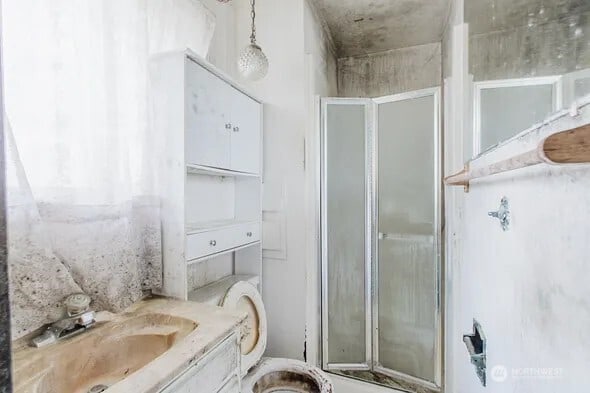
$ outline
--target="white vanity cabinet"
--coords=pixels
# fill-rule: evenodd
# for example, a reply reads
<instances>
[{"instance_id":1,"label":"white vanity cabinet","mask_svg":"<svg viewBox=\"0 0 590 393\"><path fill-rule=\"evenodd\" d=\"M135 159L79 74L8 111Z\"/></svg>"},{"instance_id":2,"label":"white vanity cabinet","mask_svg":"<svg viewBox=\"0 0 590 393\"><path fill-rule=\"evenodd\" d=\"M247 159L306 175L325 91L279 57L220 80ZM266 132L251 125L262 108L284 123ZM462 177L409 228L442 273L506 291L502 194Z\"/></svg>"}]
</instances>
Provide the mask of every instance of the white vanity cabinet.
<instances>
[{"instance_id":1,"label":"white vanity cabinet","mask_svg":"<svg viewBox=\"0 0 590 393\"><path fill-rule=\"evenodd\" d=\"M259 103L248 96L188 57L186 63L186 140L185 151L187 163L229 170L256 174L260 173L261 107Z\"/></svg>"},{"instance_id":2,"label":"white vanity cabinet","mask_svg":"<svg viewBox=\"0 0 590 393\"><path fill-rule=\"evenodd\" d=\"M204 355L193 365L186 370L161 391L160 393L240 393L240 369L239 365L240 357L240 350L238 338L238 333L234 332L211 350Z\"/></svg>"}]
</instances>

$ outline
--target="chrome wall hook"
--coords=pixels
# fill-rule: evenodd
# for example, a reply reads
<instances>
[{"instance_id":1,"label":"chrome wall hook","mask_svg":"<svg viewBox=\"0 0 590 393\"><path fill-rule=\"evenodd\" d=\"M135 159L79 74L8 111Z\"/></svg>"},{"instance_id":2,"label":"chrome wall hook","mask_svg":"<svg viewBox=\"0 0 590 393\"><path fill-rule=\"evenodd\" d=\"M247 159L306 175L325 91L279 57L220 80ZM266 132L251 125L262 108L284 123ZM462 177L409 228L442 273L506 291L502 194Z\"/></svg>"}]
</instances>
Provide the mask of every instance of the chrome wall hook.
<instances>
[{"instance_id":1,"label":"chrome wall hook","mask_svg":"<svg viewBox=\"0 0 590 393\"><path fill-rule=\"evenodd\" d=\"M503 231L507 231L510 226L510 213L508 199L504 196L501 200L500 206L498 210L489 212L488 211L488 216L498 218Z\"/></svg>"}]
</instances>

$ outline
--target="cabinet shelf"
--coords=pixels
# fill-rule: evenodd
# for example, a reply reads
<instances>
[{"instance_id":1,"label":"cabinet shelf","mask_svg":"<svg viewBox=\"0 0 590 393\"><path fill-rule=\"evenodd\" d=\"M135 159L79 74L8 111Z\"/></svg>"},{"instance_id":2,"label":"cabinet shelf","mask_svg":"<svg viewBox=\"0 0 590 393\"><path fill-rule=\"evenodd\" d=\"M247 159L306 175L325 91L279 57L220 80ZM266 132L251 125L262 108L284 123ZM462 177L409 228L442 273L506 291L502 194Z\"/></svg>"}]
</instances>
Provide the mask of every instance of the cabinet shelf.
<instances>
[{"instance_id":1,"label":"cabinet shelf","mask_svg":"<svg viewBox=\"0 0 590 393\"><path fill-rule=\"evenodd\" d=\"M219 305L228 289L232 287L236 283L240 281L246 281L257 287L260 285L260 277L256 275L237 274L239 275L233 275L227 276L219 280L197 289L189 292L188 293L187 300L215 305Z\"/></svg>"},{"instance_id":2,"label":"cabinet shelf","mask_svg":"<svg viewBox=\"0 0 590 393\"><path fill-rule=\"evenodd\" d=\"M187 170L187 174L200 175L214 176L227 177L245 177L260 178L260 175L252 173L235 171L231 170L200 165L190 164L186 165Z\"/></svg>"},{"instance_id":3,"label":"cabinet shelf","mask_svg":"<svg viewBox=\"0 0 590 393\"><path fill-rule=\"evenodd\" d=\"M196 264L227 254L242 250L243 249L258 245L260 245L260 240L244 244L224 250L216 253L210 254L200 257L186 261L188 266Z\"/></svg>"},{"instance_id":4,"label":"cabinet shelf","mask_svg":"<svg viewBox=\"0 0 590 393\"><path fill-rule=\"evenodd\" d=\"M186 225L186 234L188 235L211 231L213 230L229 228L246 224L255 224L260 222L257 220L248 221L240 220L220 220L216 221L213 221L197 223L190 223Z\"/></svg>"}]
</instances>

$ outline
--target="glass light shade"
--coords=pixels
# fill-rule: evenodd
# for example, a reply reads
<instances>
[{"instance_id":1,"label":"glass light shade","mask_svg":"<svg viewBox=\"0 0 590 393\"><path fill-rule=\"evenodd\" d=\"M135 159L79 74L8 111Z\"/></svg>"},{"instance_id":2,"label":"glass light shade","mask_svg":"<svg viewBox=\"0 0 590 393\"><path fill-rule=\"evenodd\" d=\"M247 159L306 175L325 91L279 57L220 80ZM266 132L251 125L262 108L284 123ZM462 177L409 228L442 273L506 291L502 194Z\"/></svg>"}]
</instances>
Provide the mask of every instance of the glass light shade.
<instances>
[{"instance_id":1,"label":"glass light shade","mask_svg":"<svg viewBox=\"0 0 590 393\"><path fill-rule=\"evenodd\" d=\"M259 46L255 44L250 44L242 51L238 60L238 69L241 75L248 79L253 81L261 79L267 74L269 66L268 59Z\"/></svg>"}]
</instances>

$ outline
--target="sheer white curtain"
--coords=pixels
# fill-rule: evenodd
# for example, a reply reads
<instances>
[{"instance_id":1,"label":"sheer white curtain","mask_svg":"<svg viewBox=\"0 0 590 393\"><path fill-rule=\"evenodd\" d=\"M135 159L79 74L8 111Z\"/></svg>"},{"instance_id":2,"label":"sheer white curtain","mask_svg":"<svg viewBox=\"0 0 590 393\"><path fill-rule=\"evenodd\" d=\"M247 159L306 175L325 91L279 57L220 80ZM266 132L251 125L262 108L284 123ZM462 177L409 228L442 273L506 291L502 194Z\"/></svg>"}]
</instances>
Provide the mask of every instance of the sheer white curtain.
<instances>
[{"instance_id":1,"label":"sheer white curtain","mask_svg":"<svg viewBox=\"0 0 590 393\"><path fill-rule=\"evenodd\" d=\"M149 56L163 51L190 48L205 57L215 24L214 16L197 0L3 0L2 5L2 21L5 97L8 139L8 212L9 255L14 337L19 336L55 318L63 296L80 289L91 296L96 308L118 311L141 297L144 290L158 287L161 282L160 205L155 168L159 161L154 144L162 136L150 135L148 69Z\"/></svg>"}]
</instances>

